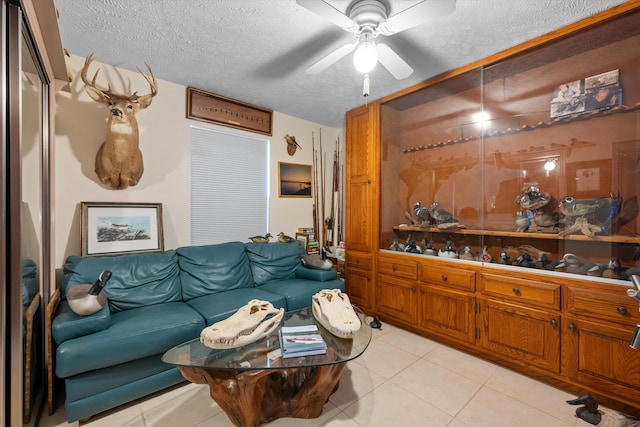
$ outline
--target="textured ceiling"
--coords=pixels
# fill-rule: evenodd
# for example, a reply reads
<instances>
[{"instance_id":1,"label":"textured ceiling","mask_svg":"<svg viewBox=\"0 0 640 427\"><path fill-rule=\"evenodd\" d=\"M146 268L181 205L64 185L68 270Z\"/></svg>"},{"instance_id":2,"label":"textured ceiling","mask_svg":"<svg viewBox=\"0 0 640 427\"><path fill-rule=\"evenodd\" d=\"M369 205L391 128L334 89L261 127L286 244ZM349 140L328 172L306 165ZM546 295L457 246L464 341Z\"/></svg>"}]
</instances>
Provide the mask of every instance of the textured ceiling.
<instances>
[{"instance_id":1,"label":"textured ceiling","mask_svg":"<svg viewBox=\"0 0 640 427\"><path fill-rule=\"evenodd\" d=\"M350 55L317 75L308 75L304 70L334 49L353 40L353 36L328 21L297 5L294 0L56 0L63 46L72 53L83 57L94 51L98 61L133 71L148 62L157 78L211 92L331 127L343 127L345 112L366 102L362 94L363 76L354 69ZM457 0L455 13L385 38L386 42L416 71L407 78L398 82L379 64L371 73L371 99L378 99L448 70L464 65L624 2L620 0ZM421 1L417 0L386 0L392 15ZM337 9L345 12L353 1L325 0Z\"/></svg>"}]
</instances>

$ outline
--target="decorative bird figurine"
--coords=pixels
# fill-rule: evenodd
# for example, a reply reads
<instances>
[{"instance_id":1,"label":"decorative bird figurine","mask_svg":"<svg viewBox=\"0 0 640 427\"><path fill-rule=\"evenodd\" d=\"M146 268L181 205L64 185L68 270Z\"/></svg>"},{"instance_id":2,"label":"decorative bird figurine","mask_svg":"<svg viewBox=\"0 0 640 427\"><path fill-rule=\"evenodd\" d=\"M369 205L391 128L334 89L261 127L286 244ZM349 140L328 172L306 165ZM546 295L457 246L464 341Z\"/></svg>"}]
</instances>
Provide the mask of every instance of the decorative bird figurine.
<instances>
[{"instance_id":1,"label":"decorative bird figurine","mask_svg":"<svg viewBox=\"0 0 640 427\"><path fill-rule=\"evenodd\" d=\"M284 234L284 232L280 232L278 235L278 241L284 243L290 243L295 241L296 239L293 238Z\"/></svg>"},{"instance_id":2,"label":"decorative bird figurine","mask_svg":"<svg viewBox=\"0 0 640 427\"><path fill-rule=\"evenodd\" d=\"M453 243L449 239L446 243L445 247L441 248L438 252L438 255L442 257L451 258L458 258L458 256L457 252L453 247Z\"/></svg>"},{"instance_id":3,"label":"decorative bird figurine","mask_svg":"<svg viewBox=\"0 0 640 427\"><path fill-rule=\"evenodd\" d=\"M414 205L413 211L414 215L418 218L421 224L430 224L432 219L431 214L429 208L423 207L421 206L421 202L417 201Z\"/></svg>"},{"instance_id":4,"label":"decorative bird figurine","mask_svg":"<svg viewBox=\"0 0 640 427\"><path fill-rule=\"evenodd\" d=\"M302 151L302 147L296 142L295 136L289 136L287 133L284 138L287 144L287 153L292 157L295 153L297 148L301 149Z\"/></svg>"},{"instance_id":5,"label":"decorative bird figurine","mask_svg":"<svg viewBox=\"0 0 640 427\"><path fill-rule=\"evenodd\" d=\"M103 308L107 301L107 297L103 289L112 276L111 270L104 270L93 285L87 284L81 284L70 287L67 291L67 300L72 311L79 315L84 316L93 314Z\"/></svg>"},{"instance_id":6,"label":"decorative bird figurine","mask_svg":"<svg viewBox=\"0 0 640 427\"><path fill-rule=\"evenodd\" d=\"M434 202L430 208L430 212L431 216L436 223L436 224L447 223L455 223L459 221L452 216L454 215L440 207L438 202Z\"/></svg>"},{"instance_id":7,"label":"decorative bird figurine","mask_svg":"<svg viewBox=\"0 0 640 427\"><path fill-rule=\"evenodd\" d=\"M640 420L611 410L598 410L598 402L589 394L583 394L575 399L566 401L569 405L585 405L576 409L576 416L581 419L590 424L602 427L640 427Z\"/></svg>"},{"instance_id":8,"label":"decorative bird figurine","mask_svg":"<svg viewBox=\"0 0 640 427\"><path fill-rule=\"evenodd\" d=\"M572 218L581 217L586 215L595 213L600 208L604 206L608 203L607 199L602 198L585 200L577 200L571 196L565 196L561 198L559 207L562 213L566 216Z\"/></svg>"},{"instance_id":9,"label":"decorative bird figurine","mask_svg":"<svg viewBox=\"0 0 640 427\"><path fill-rule=\"evenodd\" d=\"M255 243L263 244L268 243L269 243L270 238L272 237L270 233L265 234L267 235L262 236L258 235L250 237L248 239Z\"/></svg>"}]
</instances>

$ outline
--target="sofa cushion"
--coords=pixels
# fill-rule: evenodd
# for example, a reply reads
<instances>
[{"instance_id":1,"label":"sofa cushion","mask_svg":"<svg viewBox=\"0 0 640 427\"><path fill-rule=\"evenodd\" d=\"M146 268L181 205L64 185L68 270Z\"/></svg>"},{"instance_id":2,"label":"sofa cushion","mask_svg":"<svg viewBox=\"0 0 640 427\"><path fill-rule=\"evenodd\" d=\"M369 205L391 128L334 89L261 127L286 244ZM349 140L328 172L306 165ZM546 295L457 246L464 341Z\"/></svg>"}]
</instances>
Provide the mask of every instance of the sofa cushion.
<instances>
[{"instance_id":1,"label":"sofa cushion","mask_svg":"<svg viewBox=\"0 0 640 427\"><path fill-rule=\"evenodd\" d=\"M59 306L56 316L53 320L52 325L52 335L56 343L59 344L67 340L94 333L108 328L111 324L111 318L109 308L106 304L97 312L87 316L81 316L72 311L66 301L62 301Z\"/></svg>"},{"instance_id":2,"label":"sofa cushion","mask_svg":"<svg viewBox=\"0 0 640 427\"><path fill-rule=\"evenodd\" d=\"M339 289L344 292L344 282L340 280L332 280L320 282L312 280L296 279L288 279L290 280L275 281L262 285L258 289L282 295L286 300L286 310L291 311L311 306L311 299L313 295L323 289Z\"/></svg>"},{"instance_id":3,"label":"sofa cushion","mask_svg":"<svg viewBox=\"0 0 640 427\"><path fill-rule=\"evenodd\" d=\"M280 243L258 244L251 242L245 244L247 254L251 263L251 268L253 275L254 282L258 285L264 284L276 280L280 280L291 279L295 277L295 270L301 266L300 258L305 252L301 241L295 240L294 242L288 243Z\"/></svg>"},{"instance_id":4,"label":"sofa cushion","mask_svg":"<svg viewBox=\"0 0 640 427\"><path fill-rule=\"evenodd\" d=\"M37 266L35 262L28 258L22 259L22 302L25 309L28 307L32 300L38 292L39 288Z\"/></svg>"},{"instance_id":5,"label":"sofa cushion","mask_svg":"<svg viewBox=\"0 0 640 427\"><path fill-rule=\"evenodd\" d=\"M240 242L230 242L220 244L200 246L192 246L177 248L183 299L187 300L197 297L217 292L239 288L253 287L253 279L248 258L245 252L244 244Z\"/></svg>"},{"instance_id":6,"label":"sofa cushion","mask_svg":"<svg viewBox=\"0 0 640 427\"><path fill-rule=\"evenodd\" d=\"M207 327L219 321L226 319L251 300L254 299L264 300L270 302L277 308L287 308L285 300L282 295L272 293L264 290L253 288L242 288L214 294L206 295L187 301L187 303L205 319Z\"/></svg>"},{"instance_id":7,"label":"sofa cushion","mask_svg":"<svg viewBox=\"0 0 640 427\"><path fill-rule=\"evenodd\" d=\"M182 302L171 302L132 309L111 314L111 326L105 330L66 341L58 346L56 354L56 376L64 378L96 369L103 368L165 352L172 347L197 337L205 326L203 318L188 305Z\"/></svg>"},{"instance_id":8,"label":"sofa cushion","mask_svg":"<svg viewBox=\"0 0 640 427\"><path fill-rule=\"evenodd\" d=\"M319 281L328 281L337 279L337 274L336 270L332 269L328 270L316 269L309 268L304 266L300 266L295 272L295 277L301 279L305 279Z\"/></svg>"},{"instance_id":9,"label":"sofa cushion","mask_svg":"<svg viewBox=\"0 0 640 427\"><path fill-rule=\"evenodd\" d=\"M136 254L90 258L75 256L69 256L64 265L63 291L76 284L94 283L102 271L110 270L113 274L104 291L107 295L111 311L114 312L163 303L181 301L182 297L179 276L178 258L175 250L170 250L164 253L152 254Z\"/></svg>"}]
</instances>

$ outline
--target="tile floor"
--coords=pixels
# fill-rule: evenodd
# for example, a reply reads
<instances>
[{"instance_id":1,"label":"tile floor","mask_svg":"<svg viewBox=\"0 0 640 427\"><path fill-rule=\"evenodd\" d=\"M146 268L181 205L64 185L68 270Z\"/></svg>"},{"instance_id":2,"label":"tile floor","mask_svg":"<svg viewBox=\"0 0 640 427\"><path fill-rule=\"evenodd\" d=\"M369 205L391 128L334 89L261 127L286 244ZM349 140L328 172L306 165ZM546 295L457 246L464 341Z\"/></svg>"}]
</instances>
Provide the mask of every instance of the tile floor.
<instances>
[{"instance_id":1,"label":"tile floor","mask_svg":"<svg viewBox=\"0 0 640 427\"><path fill-rule=\"evenodd\" d=\"M269 427L313 427L320 426L343 427L403 427L407 426L444 427L586 427L591 426L574 416L575 407L564 403L575 396L482 360L387 324L380 330L373 330L373 340L363 356L349 363L343 374L339 389L330 397L320 418L307 420L285 418L269 423ZM82 425L88 427L234 427L224 413L209 397L208 386L187 383L93 418ZM39 425L44 427L77 426L78 422L67 424L62 405L52 417L43 416Z\"/></svg>"}]
</instances>

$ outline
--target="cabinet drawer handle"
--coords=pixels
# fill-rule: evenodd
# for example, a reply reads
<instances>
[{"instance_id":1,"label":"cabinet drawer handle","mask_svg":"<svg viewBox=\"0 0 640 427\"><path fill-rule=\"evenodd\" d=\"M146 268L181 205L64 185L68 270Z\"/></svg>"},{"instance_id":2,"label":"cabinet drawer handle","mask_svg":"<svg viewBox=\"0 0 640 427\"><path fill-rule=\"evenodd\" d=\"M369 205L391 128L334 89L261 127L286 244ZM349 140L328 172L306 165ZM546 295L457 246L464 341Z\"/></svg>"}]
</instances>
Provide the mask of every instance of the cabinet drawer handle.
<instances>
[{"instance_id":1,"label":"cabinet drawer handle","mask_svg":"<svg viewBox=\"0 0 640 427\"><path fill-rule=\"evenodd\" d=\"M568 328L570 332L575 332L577 328L576 327L574 324L569 324Z\"/></svg>"},{"instance_id":2,"label":"cabinet drawer handle","mask_svg":"<svg viewBox=\"0 0 640 427\"><path fill-rule=\"evenodd\" d=\"M425 290L423 289L421 289L420 292L421 295L424 295L425 294Z\"/></svg>"},{"instance_id":3,"label":"cabinet drawer handle","mask_svg":"<svg viewBox=\"0 0 640 427\"><path fill-rule=\"evenodd\" d=\"M396 265L392 265L392 267L391 267L393 271L396 271L397 270L397 266Z\"/></svg>"},{"instance_id":4,"label":"cabinet drawer handle","mask_svg":"<svg viewBox=\"0 0 640 427\"><path fill-rule=\"evenodd\" d=\"M359 261L361 260L357 259L355 260L356 264L359 264L361 262Z\"/></svg>"},{"instance_id":5,"label":"cabinet drawer handle","mask_svg":"<svg viewBox=\"0 0 640 427\"><path fill-rule=\"evenodd\" d=\"M520 295L520 291L519 288L515 287L512 290L515 295Z\"/></svg>"},{"instance_id":6,"label":"cabinet drawer handle","mask_svg":"<svg viewBox=\"0 0 640 427\"><path fill-rule=\"evenodd\" d=\"M550 322L550 325L554 328L556 328L558 326L558 322L554 319L553 318Z\"/></svg>"},{"instance_id":7,"label":"cabinet drawer handle","mask_svg":"<svg viewBox=\"0 0 640 427\"><path fill-rule=\"evenodd\" d=\"M416 287L412 287L411 289L414 294L416 291Z\"/></svg>"},{"instance_id":8,"label":"cabinet drawer handle","mask_svg":"<svg viewBox=\"0 0 640 427\"><path fill-rule=\"evenodd\" d=\"M624 315L629 314L624 306L618 306L617 309L616 309L619 314Z\"/></svg>"},{"instance_id":9,"label":"cabinet drawer handle","mask_svg":"<svg viewBox=\"0 0 640 427\"><path fill-rule=\"evenodd\" d=\"M442 274L442 276L441 276L443 281L446 282L447 282L448 278L446 274Z\"/></svg>"}]
</instances>

